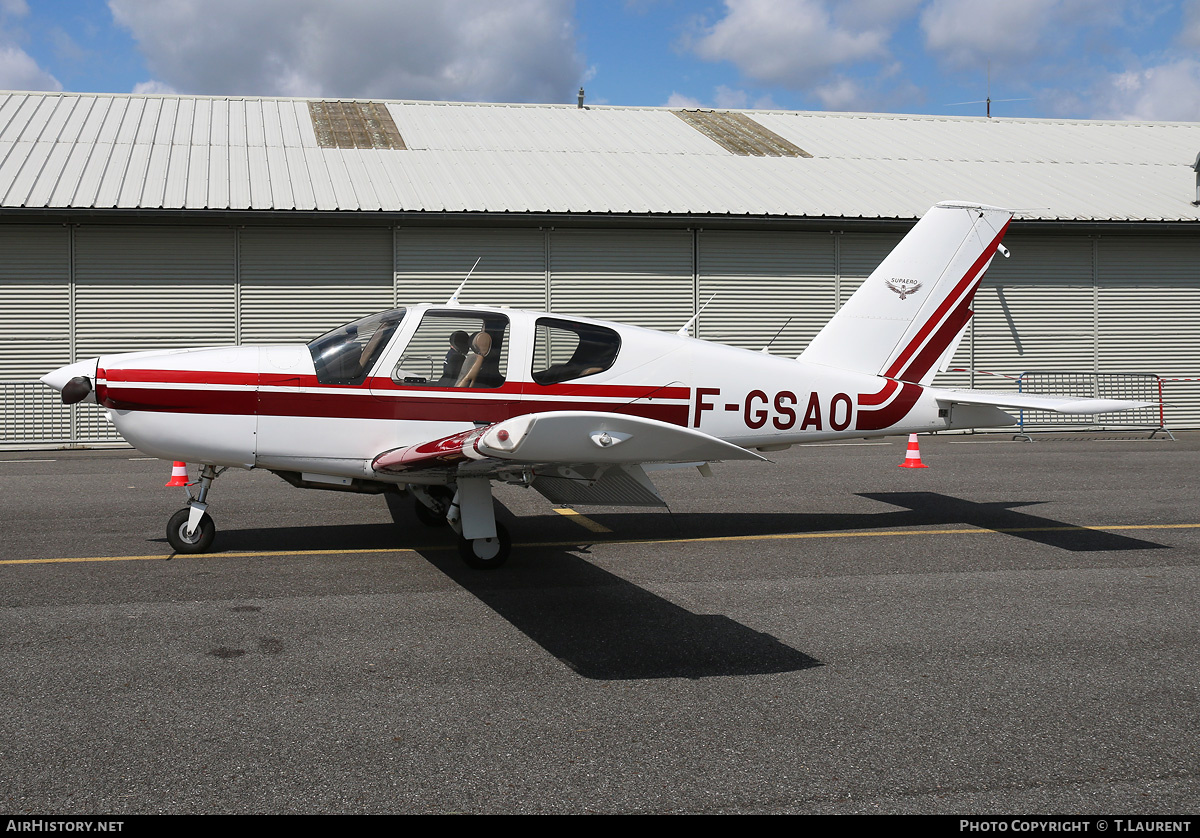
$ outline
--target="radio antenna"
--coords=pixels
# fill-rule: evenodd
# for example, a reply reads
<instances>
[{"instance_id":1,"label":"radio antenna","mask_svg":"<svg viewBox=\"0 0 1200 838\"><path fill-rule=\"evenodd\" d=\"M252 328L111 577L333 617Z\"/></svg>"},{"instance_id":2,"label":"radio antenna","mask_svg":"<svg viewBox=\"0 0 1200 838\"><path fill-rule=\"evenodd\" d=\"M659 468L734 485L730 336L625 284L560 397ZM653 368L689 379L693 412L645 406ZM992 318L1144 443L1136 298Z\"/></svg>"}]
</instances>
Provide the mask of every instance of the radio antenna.
<instances>
[{"instance_id":1,"label":"radio antenna","mask_svg":"<svg viewBox=\"0 0 1200 838\"><path fill-rule=\"evenodd\" d=\"M993 100L990 94L990 59L987 63L987 98L984 100L978 100L966 102L952 103L946 107L955 107L965 105L982 104L986 104L986 115L990 120L991 116L991 103L1026 101L1031 101L1031 97Z\"/></svg>"},{"instance_id":2,"label":"radio antenna","mask_svg":"<svg viewBox=\"0 0 1200 838\"><path fill-rule=\"evenodd\" d=\"M770 347L786 328L793 318L794 317L789 317L768 343L761 351L764 354L769 354Z\"/></svg>"},{"instance_id":3,"label":"radio antenna","mask_svg":"<svg viewBox=\"0 0 1200 838\"><path fill-rule=\"evenodd\" d=\"M677 336L685 337L689 336L689 332L697 320L704 310L715 298L715 292L700 308L676 333Z\"/></svg>"},{"instance_id":4,"label":"radio antenna","mask_svg":"<svg viewBox=\"0 0 1200 838\"><path fill-rule=\"evenodd\" d=\"M480 262L483 257L478 257L474 264L458 287L451 296L445 305L452 306L457 306L459 295L465 286L471 275Z\"/></svg>"}]
</instances>

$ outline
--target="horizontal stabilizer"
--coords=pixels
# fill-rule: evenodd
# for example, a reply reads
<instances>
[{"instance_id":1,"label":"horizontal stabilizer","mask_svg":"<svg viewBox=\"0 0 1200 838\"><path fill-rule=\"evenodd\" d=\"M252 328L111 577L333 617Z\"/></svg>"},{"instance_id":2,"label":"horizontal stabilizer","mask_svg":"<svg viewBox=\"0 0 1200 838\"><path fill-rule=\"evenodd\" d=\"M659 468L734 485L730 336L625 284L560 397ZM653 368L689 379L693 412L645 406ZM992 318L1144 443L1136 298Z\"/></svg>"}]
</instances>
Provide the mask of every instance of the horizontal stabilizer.
<instances>
[{"instance_id":1,"label":"horizontal stabilizer","mask_svg":"<svg viewBox=\"0 0 1200 838\"><path fill-rule=\"evenodd\" d=\"M1072 415L1087 415L1114 412L1156 406L1158 403L1141 401L1032 394L995 391L927 388L926 392L932 395L941 403L981 405L1022 410L1040 410Z\"/></svg>"}]
</instances>

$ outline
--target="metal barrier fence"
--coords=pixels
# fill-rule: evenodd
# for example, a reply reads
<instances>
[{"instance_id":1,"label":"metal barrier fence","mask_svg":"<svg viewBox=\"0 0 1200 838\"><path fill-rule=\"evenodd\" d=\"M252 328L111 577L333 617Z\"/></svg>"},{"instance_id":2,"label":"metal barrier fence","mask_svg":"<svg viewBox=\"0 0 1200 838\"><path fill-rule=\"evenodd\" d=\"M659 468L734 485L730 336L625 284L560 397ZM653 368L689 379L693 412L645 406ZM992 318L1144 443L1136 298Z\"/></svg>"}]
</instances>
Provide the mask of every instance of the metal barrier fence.
<instances>
[{"instance_id":1,"label":"metal barrier fence","mask_svg":"<svg viewBox=\"0 0 1200 838\"><path fill-rule=\"evenodd\" d=\"M1100 414L1070 415L1034 410L1020 410L1019 415L1019 432L1015 437L1031 440L1030 433L1069 429L1078 430L1151 430L1151 439L1160 431L1175 439L1165 424L1162 380L1158 375L1141 373L1090 373L1066 371L1027 371L1018 376L1018 391L1031 394L1131 400L1152 403L1148 407Z\"/></svg>"},{"instance_id":2,"label":"metal barrier fence","mask_svg":"<svg viewBox=\"0 0 1200 838\"><path fill-rule=\"evenodd\" d=\"M61 446L121 442L121 438L98 405L86 403L71 406L63 405L57 392L39 382L0 382L0 444L8 447L57 445Z\"/></svg>"}]
</instances>

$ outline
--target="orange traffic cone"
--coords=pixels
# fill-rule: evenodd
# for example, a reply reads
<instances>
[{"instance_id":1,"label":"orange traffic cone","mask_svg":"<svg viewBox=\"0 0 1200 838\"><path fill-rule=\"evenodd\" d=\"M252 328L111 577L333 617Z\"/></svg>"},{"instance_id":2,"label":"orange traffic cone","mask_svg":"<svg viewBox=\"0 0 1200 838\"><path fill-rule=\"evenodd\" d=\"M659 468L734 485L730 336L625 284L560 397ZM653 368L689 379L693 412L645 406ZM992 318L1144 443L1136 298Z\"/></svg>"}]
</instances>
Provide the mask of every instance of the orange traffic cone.
<instances>
[{"instance_id":1,"label":"orange traffic cone","mask_svg":"<svg viewBox=\"0 0 1200 838\"><path fill-rule=\"evenodd\" d=\"M165 484L165 487L170 487L187 486L188 484L186 463L174 460L173 464L171 478L169 482Z\"/></svg>"},{"instance_id":2,"label":"orange traffic cone","mask_svg":"<svg viewBox=\"0 0 1200 838\"><path fill-rule=\"evenodd\" d=\"M909 436L908 446L905 460L898 467L907 468L928 468L928 466L922 463L920 456L917 438L917 434L914 433Z\"/></svg>"}]
</instances>

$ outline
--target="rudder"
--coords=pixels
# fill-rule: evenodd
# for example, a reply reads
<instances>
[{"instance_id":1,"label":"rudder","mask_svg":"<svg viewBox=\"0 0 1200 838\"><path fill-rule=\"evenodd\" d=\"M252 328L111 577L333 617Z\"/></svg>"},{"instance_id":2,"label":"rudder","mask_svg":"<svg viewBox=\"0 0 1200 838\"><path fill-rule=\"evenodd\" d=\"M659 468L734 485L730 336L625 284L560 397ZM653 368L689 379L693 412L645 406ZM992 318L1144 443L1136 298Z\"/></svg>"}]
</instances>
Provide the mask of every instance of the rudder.
<instances>
[{"instance_id":1,"label":"rudder","mask_svg":"<svg viewBox=\"0 0 1200 838\"><path fill-rule=\"evenodd\" d=\"M976 290L1011 221L1012 211L978 204L945 201L931 208L863 283L806 348L799 360L909 382L929 384L940 360L954 349L973 313L971 307Z\"/></svg>"}]
</instances>

